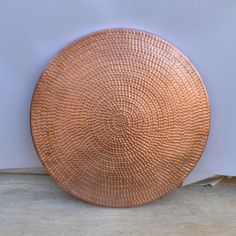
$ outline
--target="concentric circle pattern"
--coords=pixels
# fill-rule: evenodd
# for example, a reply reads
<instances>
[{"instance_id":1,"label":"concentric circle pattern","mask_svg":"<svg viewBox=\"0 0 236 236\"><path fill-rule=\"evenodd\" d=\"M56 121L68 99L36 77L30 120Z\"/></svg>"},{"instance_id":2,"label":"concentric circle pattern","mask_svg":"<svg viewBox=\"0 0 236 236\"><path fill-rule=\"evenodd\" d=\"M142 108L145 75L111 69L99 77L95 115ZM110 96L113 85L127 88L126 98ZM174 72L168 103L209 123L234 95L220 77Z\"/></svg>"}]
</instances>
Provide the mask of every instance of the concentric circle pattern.
<instances>
[{"instance_id":1,"label":"concentric circle pattern","mask_svg":"<svg viewBox=\"0 0 236 236\"><path fill-rule=\"evenodd\" d=\"M64 189L75 196L92 203L105 206L118 207L128 207L146 203L161 197L180 184L197 162L202 154L208 135L210 123L210 111L208 97L199 75L190 62L179 50L162 39L149 33L131 29L111 29L93 33L74 41L60 52L49 64L43 73L36 87L32 102L31 113L31 126L34 143L40 159L49 172Z\"/></svg>"}]
</instances>

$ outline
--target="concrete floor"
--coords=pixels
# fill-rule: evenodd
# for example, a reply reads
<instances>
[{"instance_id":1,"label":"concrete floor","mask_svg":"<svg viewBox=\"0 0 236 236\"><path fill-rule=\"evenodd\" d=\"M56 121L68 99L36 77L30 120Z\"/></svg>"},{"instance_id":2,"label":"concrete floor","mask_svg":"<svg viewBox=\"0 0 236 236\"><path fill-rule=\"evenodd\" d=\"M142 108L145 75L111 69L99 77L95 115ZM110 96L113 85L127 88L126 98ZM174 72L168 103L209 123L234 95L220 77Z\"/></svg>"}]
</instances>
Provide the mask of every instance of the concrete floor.
<instances>
[{"instance_id":1,"label":"concrete floor","mask_svg":"<svg viewBox=\"0 0 236 236\"><path fill-rule=\"evenodd\" d=\"M162 199L147 205L128 209L119 209L105 208L91 205L81 201L73 197L65 192L56 185L49 176L45 175L5 174L0 174L0 235L5 236L14 235L18 236L25 235L33 236L42 235L70 236L71 235L90 235L103 236L110 235L114 236L119 235L140 235L150 236L155 235L173 236L177 235L182 236L201 236L208 235L221 236L236 235L236 180L234 179L223 181L214 188L198 186L194 185L177 189Z\"/></svg>"}]
</instances>

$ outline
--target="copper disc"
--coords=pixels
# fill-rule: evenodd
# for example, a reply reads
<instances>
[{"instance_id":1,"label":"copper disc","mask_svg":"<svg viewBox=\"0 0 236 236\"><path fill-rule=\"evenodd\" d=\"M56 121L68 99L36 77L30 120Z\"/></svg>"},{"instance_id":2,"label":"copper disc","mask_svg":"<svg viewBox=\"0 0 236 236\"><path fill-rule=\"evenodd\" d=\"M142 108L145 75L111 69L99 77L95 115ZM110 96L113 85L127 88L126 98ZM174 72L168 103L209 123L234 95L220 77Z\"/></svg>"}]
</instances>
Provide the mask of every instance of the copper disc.
<instances>
[{"instance_id":1,"label":"copper disc","mask_svg":"<svg viewBox=\"0 0 236 236\"><path fill-rule=\"evenodd\" d=\"M198 161L203 151L208 135L210 123L210 111L207 93L199 74L187 58L176 48L157 36L149 33L131 29L110 29L93 33L74 41L62 50L49 64L41 76L34 93L31 110L31 127L34 143L40 159L51 175L66 191L86 201L99 205L115 207L128 207L146 203L161 197L180 184Z\"/></svg>"}]
</instances>

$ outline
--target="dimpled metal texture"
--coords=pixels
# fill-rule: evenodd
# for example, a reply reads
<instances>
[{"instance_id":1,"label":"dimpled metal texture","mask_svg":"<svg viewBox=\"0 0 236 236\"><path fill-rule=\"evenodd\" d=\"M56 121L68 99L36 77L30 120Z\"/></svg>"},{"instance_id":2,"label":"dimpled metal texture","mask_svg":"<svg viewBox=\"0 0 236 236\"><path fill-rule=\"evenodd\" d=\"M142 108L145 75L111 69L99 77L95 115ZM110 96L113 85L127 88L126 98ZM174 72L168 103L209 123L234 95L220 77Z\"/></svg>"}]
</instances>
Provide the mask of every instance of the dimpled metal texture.
<instances>
[{"instance_id":1,"label":"dimpled metal texture","mask_svg":"<svg viewBox=\"0 0 236 236\"><path fill-rule=\"evenodd\" d=\"M73 42L60 51L44 70L34 92L31 108L31 128L33 140L38 154L43 164L51 175L59 184L63 188L78 198L97 205L116 207L130 207L146 203L162 197L167 193L181 184L183 180L196 164L202 154L208 137L210 122L210 111L209 102L206 90L198 73L191 63L178 49L159 37L149 33L133 29L109 29L92 33Z\"/></svg>"}]
</instances>

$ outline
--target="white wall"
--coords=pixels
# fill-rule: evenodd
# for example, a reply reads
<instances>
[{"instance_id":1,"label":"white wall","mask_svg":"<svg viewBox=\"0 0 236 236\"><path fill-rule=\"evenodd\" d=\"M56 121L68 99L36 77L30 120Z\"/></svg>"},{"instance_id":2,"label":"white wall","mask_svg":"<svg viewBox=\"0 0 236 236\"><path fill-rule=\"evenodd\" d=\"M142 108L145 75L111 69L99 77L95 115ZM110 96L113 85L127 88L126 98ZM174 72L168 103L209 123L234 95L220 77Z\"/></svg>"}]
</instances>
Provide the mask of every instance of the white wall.
<instances>
[{"instance_id":1,"label":"white wall","mask_svg":"<svg viewBox=\"0 0 236 236\"><path fill-rule=\"evenodd\" d=\"M158 0L145 0L141 1L133 0L44 0L37 1L27 0L10 0L6 1L0 0L0 127L0 168L36 167L41 166L32 144L29 126L29 112L32 92L40 74L51 58L66 44L84 34L99 29L114 27L133 27L152 32L168 40L186 53L201 74L209 93L212 110L212 120L211 131L207 147L200 161L186 182L197 180L216 174L236 175L236 143L235 139L236 129L236 49L236 1L232 0Z\"/></svg>"}]
</instances>

